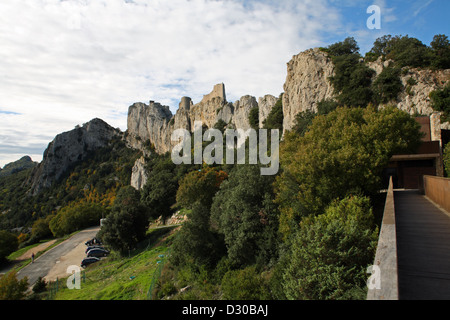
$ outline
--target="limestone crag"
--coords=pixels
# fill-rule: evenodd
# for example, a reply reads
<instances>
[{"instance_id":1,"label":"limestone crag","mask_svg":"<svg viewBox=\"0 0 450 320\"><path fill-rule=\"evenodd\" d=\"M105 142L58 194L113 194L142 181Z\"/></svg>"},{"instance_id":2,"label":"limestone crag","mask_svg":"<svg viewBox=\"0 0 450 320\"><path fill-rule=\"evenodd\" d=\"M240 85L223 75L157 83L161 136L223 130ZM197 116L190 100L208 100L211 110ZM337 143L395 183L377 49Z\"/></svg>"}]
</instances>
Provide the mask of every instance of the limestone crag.
<instances>
[{"instance_id":1,"label":"limestone crag","mask_svg":"<svg viewBox=\"0 0 450 320\"><path fill-rule=\"evenodd\" d=\"M51 186L55 181L59 180L66 171L74 164L85 159L91 152L106 146L115 137L121 137L122 133L117 129L115 129L100 119L94 119L80 127L78 127L70 131L58 134L52 142L51 141L44 153L42 162L37 166L33 170L28 181L31 187L30 194L35 195L42 190Z\"/></svg>"},{"instance_id":2,"label":"limestone crag","mask_svg":"<svg viewBox=\"0 0 450 320\"><path fill-rule=\"evenodd\" d=\"M283 127L283 131L290 130L294 126L295 116L299 113L308 110L312 110L317 111L317 104L324 99L331 99L334 95L334 90L328 79L328 78L334 74L334 65L327 53L321 51L317 48L304 51L293 57L291 61L287 64L287 77L284 85L283 104L283 116L284 114Z\"/></svg>"},{"instance_id":3,"label":"limestone crag","mask_svg":"<svg viewBox=\"0 0 450 320\"><path fill-rule=\"evenodd\" d=\"M147 140L153 145L157 153L165 153L171 151L172 147L179 142L171 142L171 136L175 129L185 129L192 132L196 121L200 121L210 129L220 120L222 120L231 127L244 129L245 130L250 128L248 117L251 109L259 106L256 98L248 95L244 96L236 102L231 103L226 100L225 85L222 83L214 86L212 92L204 96L202 100L195 105L189 97L183 97L179 105L177 112L173 115L167 106L163 106L152 101L147 105L143 103L136 103L129 107L128 116L128 130L127 141L130 146L137 149L145 150L144 145ZM261 112L265 118L278 99L273 96L268 95L260 99L262 106Z\"/></svg>"},{"instance_id":4,"label":"limestone crag","mask_svg":"<svg viewBox=\"0 0 450 320\"><path fill-rule=\"evenodd\" d=\"M431 70L409 69L406 73L400 77L405 89L400 94L398 98L397 107L411 114L418 114L430 116L431 114L435 113L431 105L431 100L428 95L435 90L442 89L446 82L450 80L450 69L444 70L439 70L435 71ZM416 83L413 85L408 84L409 79L413 79L412 83Z\"/></svg>"},{"instance_id":5,"label":"limestone crag","mask_svg":"<svg viewBox=\"0 0 450 320\"><path fill-rule=\"evenodd\" d=\"M132 169L131 181L130 185L136 189L139 190L144 187L147 181L148 177L148 175L145 168L146 162L144 156L140 157L142 158L137 159Z\"/></svg>"},{"instance_id":6,"label":"limestone crag","mask_svg":"<svg viewBox=\"0 0 450 320\"><path fill-rule=\"evenodd\" d=\"M266 120L273 107L276 103L278 100L278 98L272 95L265 95L264 97L260 97L258 100L259 114L259 127L262 128L263 126L264 120Z\"/></svg>"},{"instance_id":7,"label":"limestone crag","mask_svg":"<svg viewBox=\"0 0 450 320\"><path fill-rule=\"evenodd\" d=\"M329 55L318 48L314 48L305 51L293 57L287 65L287 74L286 81L284 85L283 106L283 110L284 120L283 124L284 130L288 130L292 128L295 122L295 116L299 113L306 110L317 111L317 105L322 99L333 99L336 95L330 82L329 77L334 75L334 65ZM437 89L442 89L447 82L450 81L450 70L433 70L410 68L406 67L402 69L401 80L404 86L403 90L398 96L396 101L390 101L389 104L394 104L400 109L405 111L413 115L417 114L431 116L435 113L431 105L429 93ZM375 70L377 76L387 67L393 62L389 60L383 61L380 57L377 61L367 62L367 66ZM441 129L450 129L450 123L444 123L439 125Z\"/></svg>"}]
</instances>

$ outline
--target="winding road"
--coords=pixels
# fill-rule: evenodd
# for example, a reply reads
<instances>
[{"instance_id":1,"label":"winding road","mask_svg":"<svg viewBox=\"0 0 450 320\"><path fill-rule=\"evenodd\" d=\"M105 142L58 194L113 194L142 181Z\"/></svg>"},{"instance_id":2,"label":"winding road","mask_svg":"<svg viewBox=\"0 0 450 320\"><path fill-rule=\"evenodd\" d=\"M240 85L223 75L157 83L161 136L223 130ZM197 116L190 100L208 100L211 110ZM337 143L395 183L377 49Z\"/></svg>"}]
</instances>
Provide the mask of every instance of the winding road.
<instances>
[{"instance_id":1,"label":"winding road","mask_svg":"<svg viewBox=\"0 0 450 320\"><path fill-rule=\"evenodd\" d=\"M18 279L28 278L28 283L32 287L39 277L46 278L46 280L55 280L56 277L69 276L66 272L68 266L73 265L80 266L81 261L85 255L85 242L95 237L100 227L92 227L79 232L35 259L34 263L31 263L19 271L17 275Z\"/></svg>"}]
</instances>

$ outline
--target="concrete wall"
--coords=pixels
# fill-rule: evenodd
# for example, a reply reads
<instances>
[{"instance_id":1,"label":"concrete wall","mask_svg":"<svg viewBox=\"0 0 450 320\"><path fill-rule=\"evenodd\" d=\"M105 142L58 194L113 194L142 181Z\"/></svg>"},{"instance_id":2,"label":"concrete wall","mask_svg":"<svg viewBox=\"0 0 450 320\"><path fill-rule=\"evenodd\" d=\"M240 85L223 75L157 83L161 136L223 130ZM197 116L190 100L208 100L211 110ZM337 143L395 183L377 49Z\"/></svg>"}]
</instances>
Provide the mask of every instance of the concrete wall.
<instances>
[{"instance_id":1,"label":"concrete wall","mask_svg":"<svg viewBox=\"0 0 450 320\"><path fill-rule=\"evenodd\" d=\"M424 193L427 197L447 211L450 214L450 178L446 178L433 176L423 176L423 187Z\"/></svg>"},{"instance_id":2,"label":"concrete wall","mask_svg":"<svg viewBox=\"0 0 450 320\"><path fill-rule=\"evenodd\" d=\"M369 278L369 288L367 298L367 300L398 300L398 274L397 251L396 229L395 218L394 196L393 189L393 181L391 176L388 191L386 198L384 213L377 248L374 264L373 264L377 269L373 269L371 278Z\"/></svg>"}]
</instances>

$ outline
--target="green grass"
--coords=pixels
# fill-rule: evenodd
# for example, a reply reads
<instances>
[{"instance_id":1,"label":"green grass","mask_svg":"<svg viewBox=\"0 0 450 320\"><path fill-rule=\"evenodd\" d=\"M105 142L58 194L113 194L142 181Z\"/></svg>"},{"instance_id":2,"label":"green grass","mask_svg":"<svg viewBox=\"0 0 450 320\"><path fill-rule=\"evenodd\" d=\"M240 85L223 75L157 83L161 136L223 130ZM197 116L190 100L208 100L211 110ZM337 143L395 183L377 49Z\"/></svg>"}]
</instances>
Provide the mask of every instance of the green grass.
<instances>
[{"instance_id":1,"label":"green grass","mask_svg":"<svg viewBox=\"0 0 450 320\"><path fill-rule=\"evenodd\" d=\"M127 257L121 257L115 253L99 262L89 266L85 270L85 281L82 274L81 289L68 289L66 285L66 279L61 279L59 287L60 289L54 298L56 300L143 300L147 299L148 290L151 284L153 276L158 265L158 261L162 260L160 255L164 255L164 259L171 243L172 236L170 236L173 227L152 230L148 232L147 240L141 243L141 248L134 251Z\"/></svg>"}]
</instances>

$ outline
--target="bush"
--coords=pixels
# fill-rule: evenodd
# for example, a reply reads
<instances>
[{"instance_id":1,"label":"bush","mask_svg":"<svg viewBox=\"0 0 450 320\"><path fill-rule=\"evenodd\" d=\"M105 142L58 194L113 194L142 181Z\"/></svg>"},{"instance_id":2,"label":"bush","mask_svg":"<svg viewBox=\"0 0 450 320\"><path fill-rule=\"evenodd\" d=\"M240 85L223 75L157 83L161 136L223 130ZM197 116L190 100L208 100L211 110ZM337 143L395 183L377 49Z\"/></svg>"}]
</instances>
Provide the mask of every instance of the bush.
<instances>
[{"instance_id":1,"label":"bush","mask_svg":"<svg viewBox=\"0 0 450 320\"><path fill-rule=\"evenodd\" d=\"M450 143L446 143L448 144L444 147L443 156L443 160L445 172L447 177L450 177Z\"/></svg>"},{"instance_id":2,"label":"bush","mask_svg":"<svg viewBox=\"0 0 450 320\"><path fill-rule=\"evenodd\" d=\"M449 83L441 90L436 90L431 92L429 96L430 96L432 104L432 106L434 110L443 112L443 116L442 116L441 120L446 121L450 121L450 83Z\"/></svg>"},{"instance_id":3,"label":"bush","mask_svg":"<svg viewBox=\"0 0 450 320\"><path fill-rule=\"evenodd\" d=\"M255 266L250 266L241 270L234 270L226 273L222 280L223 299L228 300L266 300L271 299L270 293L268 287L268 281L259 274Z\"/></svg>"},{"instance_id":4,"label":"bush","mask_svg":"<svg viewBox=\"0 0 450 320\"><path fill-rule=\"evenodd\" d=\"M210 228L210 213L209 208L197 201L188 216L188 220L184 223L182 228L177 234L173 246L172 261L176 266L189 265L193 264L198 267L204 266L210 270L214 267L222 256L227 252L223 241L223 237Z\"/></svg>"},{"instance_id":5,"label":"bush","mask_svg":"<svg viewBox=\"0 0 450 320\"><path fill-rule=\"evenodd\" d=\"M99 224L100 220L106 213L106 209L97 203L89 203L84 201L80 203L75 203L62 208L58 212L49 222L49 227L54 236L60 237L78 230L97 225Z\"/></svg>"},{"instance_id":6,"label":"bush","mask_svg":"<svg viewBox=\"0 0 450 320\"><path fill-rule=\"evenodd\" d=\"M98 235L104 242L114 250L118 251L123 255L129 250L133 249L138 243L144 239L148 226L148 217L144 208L140 203L140 194L133 187L129 186L121 189L118 194L111 212L106 218L102 227Z\"/></svg>"},{"instance_id":7,"label":"bush","mask_svg":"<svg viewBox=\"0 0 450 320\"><path fill-rule=\"evenodd\" d=\"M16 272L12 271L7 274L0 275L0 300L21 300L26 296L26 292L28 288L28 281L27 277L23 278L22 280L18 280L16 276Z\"/></svg>"},{"instance_id":8,"label":"bush","mask_svg":"<svg viewBox=\"0 0 450 320\"><path fill-rule=\"evenodd\" d=\"M4 230L0 230L0 264L4 262L9 254L10 254L16 250L17 250L18 246L18 241L17 236L9 232Z\"/></svg>"},{"instance_id":9,"label":"bush","mask_svg":"<svg viewBox=\"0 0 450 320\"><path fill-rule=\"evenodd\" d=\"M248 120L251 128L255 129L256 131L259 127L259 107L254 107L250 110Z\"/></svg>"},{"instance_id":10,"label":"bush","mask_svg":"<svg viewBox=\"0 0 450 320\"><path fill-rule=\"evenodd\" d=\"M356 53L341 55L331 57L335 66L335 74L329 79L335 90L338 94L337 99L340 105L344 105L350 107L364 107L372 101L373 93L371 88L372 78L375 73L375 71L366 66L364 63L360 62L360 55Z\"/></svg>"},{"instance_id":11,"label":"bush","mask_svg":"<svg viewBox=\"0 0 450 320\"><path fill-rule=\"evenodd\" d=\"M281 94L280 96L276 103L273 107L266 119L263 122L263 128L268 130L273 129L279 129L281 132L283 129L283 121L284 117L283 113L282 96Z\"/></svg>"},{"instance_id":12,"label":"bush","mask_svg":"<svg viewBox=\"0 0 450 320\"><path fill-rule=\"evenodd\" d=\"M228 176L226 172L215 168L206 167L198 171L191 171L182 178L176 195L177 205L187 208L191 208L196 202L198 202L204 205L208 208L210 208L214 195L218 191L221 184Z\"/></svg>"},{"instance_id":13,"label":"bush","mask_svg":"<svg viewBox=\"0 0 450 320\"><path fill-rule=\"evenodd\" d=\"M387 103L391 101L395 101L398 95L403 89L403 85L400 78L401 69L397 68L387 67L381 72L373 83L373 89L375 96L375 100L379 103Z\"/></svg>"},{"instance_id":14,"label":"bush","mask_svg":"<svg viewBox=\"0 0 450 320\"><path fill-rule=\"evenodd\" d=\"M211 209L211 224L223 235L228 251L228 257L231 263L236 266L250 265L255 263L266 264L272 259L276 259L276 250L278 215L277 209L273 202L273 193L272 188L273 176L261 176L259 167L254 165L238 165L231 171L228 180L223 182L213 201Z\"/></svg>"},{"instance_id":15,"label":"bush","mask_svg":"<svg viewBox=\"0 0 450 320\"><path fill-rule=\"evenodd\" d=\"M316 116L305 135L301 137L295 134L287 134L280 150L280 156L282 167L282 172L276 179L276 200L280 207L280 229L285 236L290 233L291 227L299 222L302 216L313 214L320 214L335 198L342 198L351 193L361 193L365 195L372 195L377 193L381 186L382 171L387 165L392 155L407 152L413 152L420 144L421 134L417 122L408 114L394 107L389 107L379 111L373 108L360 109L356 108L339 108L325 116Z\"/></svg>"},{"instance_id":16,"label":"bush","mask_svg":"<svg viewBox=\"0 0 450 320\"><path fill-rule=\"evenodd\" d=\"M306 218L301 222L300 229L292 236L291 251L283 276L283 285L287 299L365 299L366 268L373 262L377 242L378 230L374 228L372 211L370 207L370 202L368 198L355 196L346 198L341 201L336 201L331 204L322 215Z\"/></svg>"}]
</instances>

